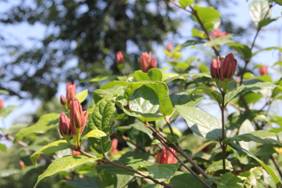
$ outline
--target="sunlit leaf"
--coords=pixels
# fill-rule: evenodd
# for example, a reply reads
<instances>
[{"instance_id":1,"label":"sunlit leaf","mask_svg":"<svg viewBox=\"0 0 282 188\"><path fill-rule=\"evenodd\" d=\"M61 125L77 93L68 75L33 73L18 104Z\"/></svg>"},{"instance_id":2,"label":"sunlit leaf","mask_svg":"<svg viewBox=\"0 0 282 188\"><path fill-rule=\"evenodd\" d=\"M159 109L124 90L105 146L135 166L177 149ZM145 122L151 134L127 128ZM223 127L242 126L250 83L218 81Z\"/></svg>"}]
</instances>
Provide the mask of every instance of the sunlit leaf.
<instances>
[{"instance_id":1,"label":"sunlit leaf","mask_svg":"<svg viewBox=\"0 0 282 188\"><path fill-rule=\"evenodd\" d=\"M61 172L66 172L74 169L82 165L87 164L92 164L96 162L96 159L83 156L78 157L66 156L68 157L59 158L53 161L52 162L44 172L40 175L38 177L35 185L34 188L44 179L48 177L53 176Z\"/></svg>"}]
</instances>

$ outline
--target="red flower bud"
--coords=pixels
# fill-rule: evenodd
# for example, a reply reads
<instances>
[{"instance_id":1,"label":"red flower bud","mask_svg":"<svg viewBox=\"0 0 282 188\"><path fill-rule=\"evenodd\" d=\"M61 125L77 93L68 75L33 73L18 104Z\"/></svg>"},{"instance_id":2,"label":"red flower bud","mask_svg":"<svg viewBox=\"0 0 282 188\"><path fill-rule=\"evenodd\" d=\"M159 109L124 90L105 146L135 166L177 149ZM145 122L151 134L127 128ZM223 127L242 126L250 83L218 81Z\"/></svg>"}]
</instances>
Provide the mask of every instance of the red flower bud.
<instances>
[{"instance_id":1,"label":"red flower bud","mask_svg":"<svg viewBox=\"0 0 282 188\"><path fill-rule=\"evenodd\" d=\"M60 96L60 102L62 106L63 104L63 106L67 104L67 100L65 96Z\"/></svg>"},{"instance_id":2,"label":"red flower bud","mask_svg":"<svg viewBox=\"0 0 282 188\"><path fill-rule=\"evenodd\" d=\"M19 160L18 165L19 163L19 167L21 170L25 169L26 166L24 162L25 161Z\"/></svg>"},{"instance_id":3,"label":"red flower bud","mask_svg":"<svg viewBox=\"0 0 282 188\"><path fill-rule=\"evenodd\" d=\"M160 163L161 164L176 164L177 162L177 160L175 156L174 157L175 153L176 153L174 149L170 147L169 148L163 147L161 151L155 156L156 162Z\"/></svg>"},{"instance_id":4,"label":"red flower bud","mask_svg":"<svg viewBox=\"0 0 282 188\"><path fill-rule=\"evenodd\" d=\"M71 125L70 124L70 119L65 115L66 114L62 112L60 115L59 120L59 129L60 133L63 137L72 135Z\"/></svg>"},{"instance_id":5,"label":"red flower bud","mask_svg":"<svg viewBox=\"0 0 282 188\"><path fill-rule=\"evenodd\" d=\"M116 58L116 62L120 64L124 62L125 58L124 59L124 55L122 51L118 51L115 56Z\"/></svg>"},{"instance_id":6,"label":"red flower bud","mask_svg":"<svg viewBox=\"0 0 282 188\"><path fill-rule=\"evenodd\" d=\"M268 73L268 67L265 65L261 65L263 66L259 67L259 72L261 76L269 74Z\"/></svg>"},{"instance_id":7,"label":"red flower bud","mask_svg":"<svg viewBox=\"0 0 282 188\"><path fill-rule=\"evenodd\" d=\"M217 38L222 37L228 35L228 33L226 32L222 32L220 29L216 28L218 29L214 29L211 33L211 37L213 38Z\"/></svg>"},{"instance_id":8,"label":"red flower bud","mask_svg":"<svg viewBox=\"0 0 282 188\"><path fill-rule=\"evenodd\" d=\"M157 60L150 54L152 53L143 52L140 56L139 60L139 64L140 68L143 72L147 72L148 70L152 68L156 68L157 66Z\"/></svg>"},{"instance_id":9,"label":"red flower bud","mask_svg":"<svg viewBox=\"0 0 282 188\"><path fill-rule=\"evenodd\" d=\"M72 149L71 152L72 152L72 156L75 157L79 157L81 154L80 150L78 149Z\"/></svg>"},{"instance_id":10,"label":"red flower bud","mask_svg":"<svg viewBox=\"0 0 282 188\"><path fill-rule=\"evenodd\" d=\"M1 98L0 101L0 110L4 108L4 102Z\"/></svg>"},{"instance_id":11,"label":"red flower bud","mask_svg":"<svg viewBox=\"0 0 282 188\"><path fill-rule=\"evenodd\" d=\"M210 67L211 76L214 78L219 79L223 81L225 79L231 79L235 72L237 64L237 62L232 53L229 53L223 60L222 58L214 59L213 60Z\"/></svg>"},{"instance_id":12,"label":"red flower bud","mask_svg":"<svg viewBox=\"0 0 282 188\"><path fill-rule=\"evenodd\" d=\"M166 46L166 50L171 52L173 49L173 45L170 41Z\"/></svg>"},{"instance_id":13,"label":"red flower bud","mask_svg":"<svg viewBox=\"0 0 282 188\"><path fill-rule=\"evenodd\" d=\"M111 145L111 154L113 155L117 153L118 151L117 146L118 148L118 139L114 138L113 140L112 138Z\"/></svg>"},{"instance_id":14,"label":"red flower bud","mask_svg":"<svg viewBox=\"0 0 282 188\"><path fill-rule=\"evenodd\" d=\"M80 133L82 133L86 125L88 117L88 115L87 111L83 111L82 107L78 100L76 99L71 101L70 110L70 119L72 131L75 131L72 129L80 129Z\"/></svg>"},{"instance_id":15,"label":"red flower bud","mask_svg":"<svg viewBox=\"0 0 282 188\"><path fill-rule=\"evenodd\" d=\"M74 83L67 83L66 88L66 97L68 105L69 107L71 102L71 101L75 99L76 91L76 87Z\"/></svg>"}]
</instances>

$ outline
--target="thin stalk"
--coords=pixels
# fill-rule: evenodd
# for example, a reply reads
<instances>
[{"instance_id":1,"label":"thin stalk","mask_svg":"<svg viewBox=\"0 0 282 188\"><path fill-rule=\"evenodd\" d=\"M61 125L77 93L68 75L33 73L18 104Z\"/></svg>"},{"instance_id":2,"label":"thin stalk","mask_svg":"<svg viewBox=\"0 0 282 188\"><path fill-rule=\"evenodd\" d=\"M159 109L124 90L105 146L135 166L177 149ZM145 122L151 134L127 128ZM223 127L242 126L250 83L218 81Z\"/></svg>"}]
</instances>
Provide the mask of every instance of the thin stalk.
<instances>
[{"instance_id":1,"label":"thin stalk","mask_svg":"<svg viewBox=\"0 0 282 188\"><path fill-rule=\"evenodd\" d=\"M176 3L172 1L171 2L173 5L174 3L174 7L175 6L182 9L183 10L189 13L190 14L191 14L195 17L201 28L205 34L208 41L211 41L211 38L208 31L205 26L203 22L199 16L196 10L191 6L189 7L190 9L191 10L185 9L181 7ZM212 47L213 50L215 55L219 57L220 57L220 52L214 47Z\"/></svg>"},{"instance_id":2,"label":"thin stalk","mask_svg":"<svg viewBox=\"0 0 282 188\"><path fill-rule=\"evenodd\" d=\"M157 184L161 185L165 187L169 187L169 184L165 183L153 178L153 177L146 175L143 174L143 173L132 168L119 163L116 163L106 159L107 160L102 160L102 162L107 163L113 166L124 169L139 175L142 178L150 180L156 184Z\"/></svg>"},{"instance_id":3,"label":"thin stalk","mask_svg":"<svg viewBox=\"0 0 282 188\"><path fill-rule=\"evenodd\" d=\"M137 174L138 175L142 178L145 179L150 180L156 184L157 184L161 185L165 187L169 187L169 184L165 183L153 178L153 177L146 175L139 171L125 165L120 163L116 163L111 161L107 159L102 159L98 161L101 162L105 164L109 164L118 168L121 168L133 173ZM97 158L91 154L88 153L84 151L80 151L82 154L90 158Z\"/></svg>"},{"instance_id":4,"label":"thin stalk","mask_svg":"<svg viewBox=\"0 0 282 188\"><path fill-rule=\"evenodd\" d=\"M202 177L200 177L190 168L173 152L167 143L165 139L161 136L159 135L161 134L156 133L155 135L155 139L156 138L160 141L162 145L166 147L170 152L177 160L181 165L184 168L200 181L205 187L210 188L212 187L207 183L200 178ZM176 148L175 150L177 151Z\"/></svg>"},{"instance_id":5,"label":"thin stalk","mask_svg":"<svg viewBox=\"0 0 282 188\"><path fill-rule=\"evenodd\" d=\"M164 117L165 121L169 128L171 135L176 136L172 128L171 121L170 123L169 117L165 117L165 119Z\"/></svg>"},{"instance_id":6,"label":"thin stalk","mask_svg":"<svg viewBox=\"0 0 282 188\"><path fill-rule=\"evenodd\" d=\"M222 103L220 104L221 116L221 122L222 126L221 137L220 143L222 150L222 154L223 156L222 161L223 170L225 173L226 167L225 159L226 157L226 144L224 142L226 136L225 129L225 119L224 115L225 107L225 95L224 91L221 91L222 97Z\"/></svg>"},{"instance_id":7,"label":"thin stalk","mask_svg":"<svg viewBox=\"0 0 282 188\"><path fill-rule=\"evenodd\" d=\"M253 52L253 49L254 47L259 34L262 29L262 27L258 27L256 31L255 35L252 41L250 48L251 52ZM243 76L246 71L247 71L247 67L250 61L250 59L245 59L245 63L240 76L240 86L243 82ZM273 4L270 4L268 9L265 15L264 15L262 20L266 18L268 15L270 11L273 6Z\"/></svg>"},{"instance_id":8,"label":"thin stalk","mask_svg":"<svg viewBox=\"0 0 282 188\"><path fill-rule=\"evenodd\" d=\"M279 174L281 179L282 179L282 172L277 162L273 156L271 156L271 159L275 167Z\"/></svg>"},{"instance_id":9,"label":"thin stalk","mask_svg":"<svg viewBox=\"0 0 282 188\"><path fill-rule=\"evenodd\" d=\"M173 155L185 169L189 171L192 175L199 179L204 186L209 187L210 187L210 185L204 181L191 169L185 164L183 162L179 157L170 150L169 146L173 148L178 153L184 157L190 164L196 168L199 173L203 175L203 177L207 178L208 180L208 176L203 169L196 164L191 157L186 154L180 147L168 142L156 129L151 126L146 122L145 125L152 131L155 138L161 142L161 144L165 146Z\"/></svg>"}]
</instances>

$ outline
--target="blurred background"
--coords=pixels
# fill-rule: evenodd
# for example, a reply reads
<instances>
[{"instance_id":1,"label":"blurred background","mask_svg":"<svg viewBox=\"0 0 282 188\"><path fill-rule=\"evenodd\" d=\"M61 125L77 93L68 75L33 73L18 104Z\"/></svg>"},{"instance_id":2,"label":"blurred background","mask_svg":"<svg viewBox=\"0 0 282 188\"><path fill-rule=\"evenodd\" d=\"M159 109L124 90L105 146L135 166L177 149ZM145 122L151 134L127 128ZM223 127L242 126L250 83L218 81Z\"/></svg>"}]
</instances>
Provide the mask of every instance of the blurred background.
<instances>
[{"instance_id":1,"label":"blurred background","mask_svg":"<svg viewBox=\"0 0 282 188\"><path fill-rule=\"evenodd\" d=\"M166 57L163 52L168 42L174 45L181 44L192 38L191 29L195 26L190 15L164 0L123 0L117 1L87 0L0 0L0 85L0 89L8 90L8 95L0 95L6 106L16 106L16 110L2 121L0 127L5 127L20 122L30 121L29 117L40 109L50 111L49 101L58 101L58 96L65 92L65 85L67 81L75 80L82 87L86 87L86 79L94 78L99 75L121 74L115 66L115 53L120 50L126 53L129 62L134 69L138 68L137 58L141 51L152 51L158 59L160 68L168 66ZM218 0L201 0L200 3L216 7L221 12L222 21L220 26L222 30L232 34L234 39L247 44L252 40L255 33L255 27L249 13L250 2L243 0L222 1ZM269 25L260 34L256 45L257 49L270 46L281 46L282 26L280 19ZM270 68L270 72L274 77L279 69L271 68L274 63L282 59L280 51L266 51L252 59L252 64L267 64ZM198 48L206 48L202 46L182 49L186 58L195 54L208 65L212 56L212 51L208 48L204 49L206 54L201 53L197 54ZM281 17L281 6L275 6L272 12L272 18ZM96 84L91 84L92 90Z\"/></svg>"}]
</instances>

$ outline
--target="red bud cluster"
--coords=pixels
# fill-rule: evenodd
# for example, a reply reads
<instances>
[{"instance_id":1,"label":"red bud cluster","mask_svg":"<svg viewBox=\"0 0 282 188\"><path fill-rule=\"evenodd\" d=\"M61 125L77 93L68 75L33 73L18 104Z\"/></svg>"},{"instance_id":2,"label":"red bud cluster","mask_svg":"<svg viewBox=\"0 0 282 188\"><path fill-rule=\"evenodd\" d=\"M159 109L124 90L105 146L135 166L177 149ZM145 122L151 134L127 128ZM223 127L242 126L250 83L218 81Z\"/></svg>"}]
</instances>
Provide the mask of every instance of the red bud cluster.
<instances>
[{"instance_id":1,"label":"red bud cluster","mask_svg":"<svg viewBox=\"0 0 282 188\"><path fill-rule=\"evenodd\" d=\"M229 53L224 59L220 58L214 59L213 60L210 67L211 75L212 77L223 81L225 79L231 79L235 72L237 64L237 62L232 53Z\"/></svg>"},{"instance_id":2,"label":"red bud cluster","mask_svg":"<svg viewBox=\"0 0 282 188\"><path fill-rule=\"evenodd\" d=\"M125 59L124 55L122 51L118 51L115 56L116 60L116 61L118 64L122 64L123 63Z\"/></svg>"},{"instance_id":3,"label":"red bud cluster","mask_svg":"<svg viewBox=\"0 0 282 188\"><path fill-rule=\"evenodd\" d=\"M4 108L4 102L1 98L0 101L0 110Z\"/></svg>"},{"instance_id":4,"label":"red bud cluster","mask_svg":"<svg viewBox=\"0 0 282 188\"><path fill-rule=\"evenodd\" d=\"M218 29L214 29L211 33L212 34L210 34L212 38L217 38L222 37L228 35L228 33L226 32L224 32L217 28Z\"/></svg>"},{"instance_id":5,"label":"red bud cluster","mask_svg":"<svg viewBox=\"0 0 282 188\"><path fill-rule=\"evenodd\" d=\"M66 88L66 96L60 96L60 102L62 105L66 105L67 104L69 108L70 106L71 101L75 99L76 91L76 87L74 83L67 83Z\"/></svg>"},{"instance_id":6,"label":"red bud cluster","mask_svg":"<svg viewBox=\"0 0 282 188\"><path fill-rule=\"evenodd\" d=\"M155 156L156 162L160 163L161 164L176 164L177 162L177 158L176 160L175 153L176 153L174 149L170 147L169 148L163 147L161 151Z\"/></svg>"},{"instance_id":7,"label":"red bud cluster","mask_svg":"<svg viewBox=\"0 0 282 188\"><path fill-rule=\"evenodd\" d=\"M259 69L259 72L261 76L269 74L268 73L268 67L266 65L262 65Z\"/></svg>"},{"instance_id":8,"label":"red bud cluster","mask_svg":"<svg viewBox=\"0 0 282 188\"><path fill-rule=\"evenodd\" d=\"M147 72L148 70L152 68L156 68L157 66L157 62L156 58L151 55L153 54L146 52L144 52L140 55L139 60L139 64L140 68L143 72Z\"/></svg>"},{"instance_id":9,"label":"red bud cluster","mask_svg":"<svg viewBox=\"0 0 282 188\"><path fill-rule=\"evenodd\" d=\"M81 105L77 99L73 99L75 100L72 100L70 110L70 121L72 129L75 128L76 130L79 129L80 131L80 133L82 133L84 129L88 118L88 112L83 110Z\"/></svg>"},{"instance_id":10,"label":"red bud cluster","mask_svg":"<svg viewBox=\"0 0 282 188\"><path fill-rule=\"evenodd\" d=\"M60 115L59 122L59 129L60 133L63 137L74 136L82 134L83 131L86 125L88 117L88 113L82 109L82 107L80 103L75 97L76 93L75 84L71 83L68 83L66 89L66 97L62 96L61 95L60 100L63 105L67 104L67 106L70 112L70 116L68 117L63 111Z\"/></svg>"},{"instance_id":11,"label":"red bud cluster","mask_svg":"<svg viewBox=\"0 0 282 188\"><path fill-rule=\"evenodd\" d=\"M61 112L59 119L59 130L61 135L63 136L67 136L72 135L72 132L70 123L70 119L66 116L64 112Z\"/></svg>"}]
</instances>

